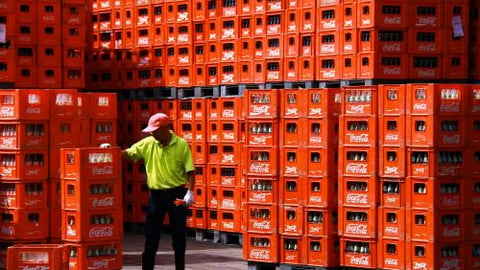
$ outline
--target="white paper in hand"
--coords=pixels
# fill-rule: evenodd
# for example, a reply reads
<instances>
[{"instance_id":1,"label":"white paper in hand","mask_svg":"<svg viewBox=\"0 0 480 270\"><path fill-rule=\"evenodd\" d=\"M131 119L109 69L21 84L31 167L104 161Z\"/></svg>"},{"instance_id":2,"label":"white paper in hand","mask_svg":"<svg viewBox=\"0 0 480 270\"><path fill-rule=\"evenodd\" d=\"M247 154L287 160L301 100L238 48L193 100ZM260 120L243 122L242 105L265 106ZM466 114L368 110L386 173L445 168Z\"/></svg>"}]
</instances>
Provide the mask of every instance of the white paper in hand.
<instances>
[{"instance_id":1,"label":"white paper in hand","mask_svg":"<svg viewBox=\"0 0 480 270\"><path fill-rule=\"evenodd\" d=\"M189 189L183 199L184 202L186 207L192 206L194 203L194 195L193 191L192 191Z\"/></svg>"}]
</instances>

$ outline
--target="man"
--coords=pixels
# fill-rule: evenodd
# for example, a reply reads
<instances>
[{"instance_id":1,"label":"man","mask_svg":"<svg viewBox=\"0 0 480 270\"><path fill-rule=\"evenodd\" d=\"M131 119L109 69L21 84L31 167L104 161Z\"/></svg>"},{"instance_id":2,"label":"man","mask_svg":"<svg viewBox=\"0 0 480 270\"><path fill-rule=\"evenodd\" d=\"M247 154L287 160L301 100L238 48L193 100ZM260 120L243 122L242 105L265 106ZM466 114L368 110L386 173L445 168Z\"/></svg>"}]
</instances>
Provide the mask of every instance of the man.
<instances>
[{"instance_id":1,"label":"man","mask_svg":"<svg viewBox=\"0 0 480 270\"><path fill-rule=\"evenodd\" d=\"M150 117L147 127L141 131L151 135L135 143L129 148L122 151L122 156L135 161L144 160L147 178L147 184L150 190L149 207L147 214L145 228L145 245L142 257L142 270L153 270L159 243L163 221L166 213L168 213L172 236L172 246L174 250L176 270L185 270L186 232L186 207L191 206L194 201L193 191L194 187L194 167L192 155L189 145L186 141L178 136L171 130L169 117L163 113L156 113ZM188 180L188 191L185 186Z\"/></svg>"}]
</instances>

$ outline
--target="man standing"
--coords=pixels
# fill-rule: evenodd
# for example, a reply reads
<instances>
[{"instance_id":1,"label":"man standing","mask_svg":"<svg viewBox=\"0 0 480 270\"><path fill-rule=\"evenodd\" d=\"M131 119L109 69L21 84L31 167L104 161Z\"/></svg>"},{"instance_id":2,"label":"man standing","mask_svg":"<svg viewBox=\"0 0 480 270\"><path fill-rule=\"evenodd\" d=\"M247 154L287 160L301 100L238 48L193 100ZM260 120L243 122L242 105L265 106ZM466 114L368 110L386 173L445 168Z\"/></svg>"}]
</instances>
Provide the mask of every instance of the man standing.
<instances>
[{"instance_id":1,"label":"man standing","mask_svg":"<svg viewBox=\"0 0 480 270\"><path fill-rule=\"evenodd\" d=\"M195 169L189 144L182 138L178 136L171 130L169 117L163 113L156 113L150 117L147 127L141 131L151 135L135 143L130 147L122 151L122 156L135 161L144 160L147 178L147 184L150 190L149 207L147 214L145 228L145 244L142 256L142 270L153 270L159 243L163 221L166 213L168 213L172 236L172 246L174 251L176 270L185 270L186 232L186 208L194 203L194 173ZM188 190L184 185L188 183Z\"/></svg>"}]
</instances>

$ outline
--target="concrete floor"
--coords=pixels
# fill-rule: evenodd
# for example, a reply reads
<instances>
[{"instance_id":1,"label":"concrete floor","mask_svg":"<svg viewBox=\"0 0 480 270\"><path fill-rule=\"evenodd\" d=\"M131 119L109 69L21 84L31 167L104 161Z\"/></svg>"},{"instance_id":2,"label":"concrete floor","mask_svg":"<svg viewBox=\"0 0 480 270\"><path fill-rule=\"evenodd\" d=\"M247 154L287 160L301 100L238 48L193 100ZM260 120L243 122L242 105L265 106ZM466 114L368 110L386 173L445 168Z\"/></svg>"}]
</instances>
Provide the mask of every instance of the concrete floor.
<instances>
[{"instance_id":1,"label":"concrete floor","mask_svg":"<svg viewBox=\"0 0 480 270\"><path fill-rule=\"evenodd\" d=\"M214 243L213 240L196 240L195 237L187 237L186 269L193 270L209 270L216 269L243 270L248 269L248 263L242 259L242 247L238 244L228 244ZM123 269L128 270L137 270L141 269L141 255L143 248L144 236L140 234L126 234L123 241L124 245L123 258ZM157 254L155 269L170 270L175 270L174 264L173 253L170 244L171 239L169 234L164 234L161 240L159 250Z\"/></svg>"}]
</instances>

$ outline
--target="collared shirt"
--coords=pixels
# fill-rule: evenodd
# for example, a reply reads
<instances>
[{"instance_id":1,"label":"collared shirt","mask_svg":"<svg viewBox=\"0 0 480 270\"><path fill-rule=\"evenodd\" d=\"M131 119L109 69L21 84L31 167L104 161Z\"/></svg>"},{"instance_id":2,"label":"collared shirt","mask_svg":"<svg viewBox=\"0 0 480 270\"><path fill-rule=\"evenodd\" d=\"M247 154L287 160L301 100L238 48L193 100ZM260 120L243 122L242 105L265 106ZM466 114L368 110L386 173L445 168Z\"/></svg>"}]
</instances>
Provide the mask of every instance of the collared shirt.
<instances>
[{"instance_id":1,"label":"collared shirt","mask_svg":"<svg viewBox=\"0 0 480 270\"><path fill-rule=\"evenodd\" d=\"M186 184L188 180L188 172L195 170L192 154L189 145L184 139L179 137L171 131L172 137L168 145L164 146L151 135L137 142L130 147L126 151L129 157L135 162L142 159L144 160L147 177L147 184L150 189L162 190L177 187Z\"/></svg>"}]
</instances>

